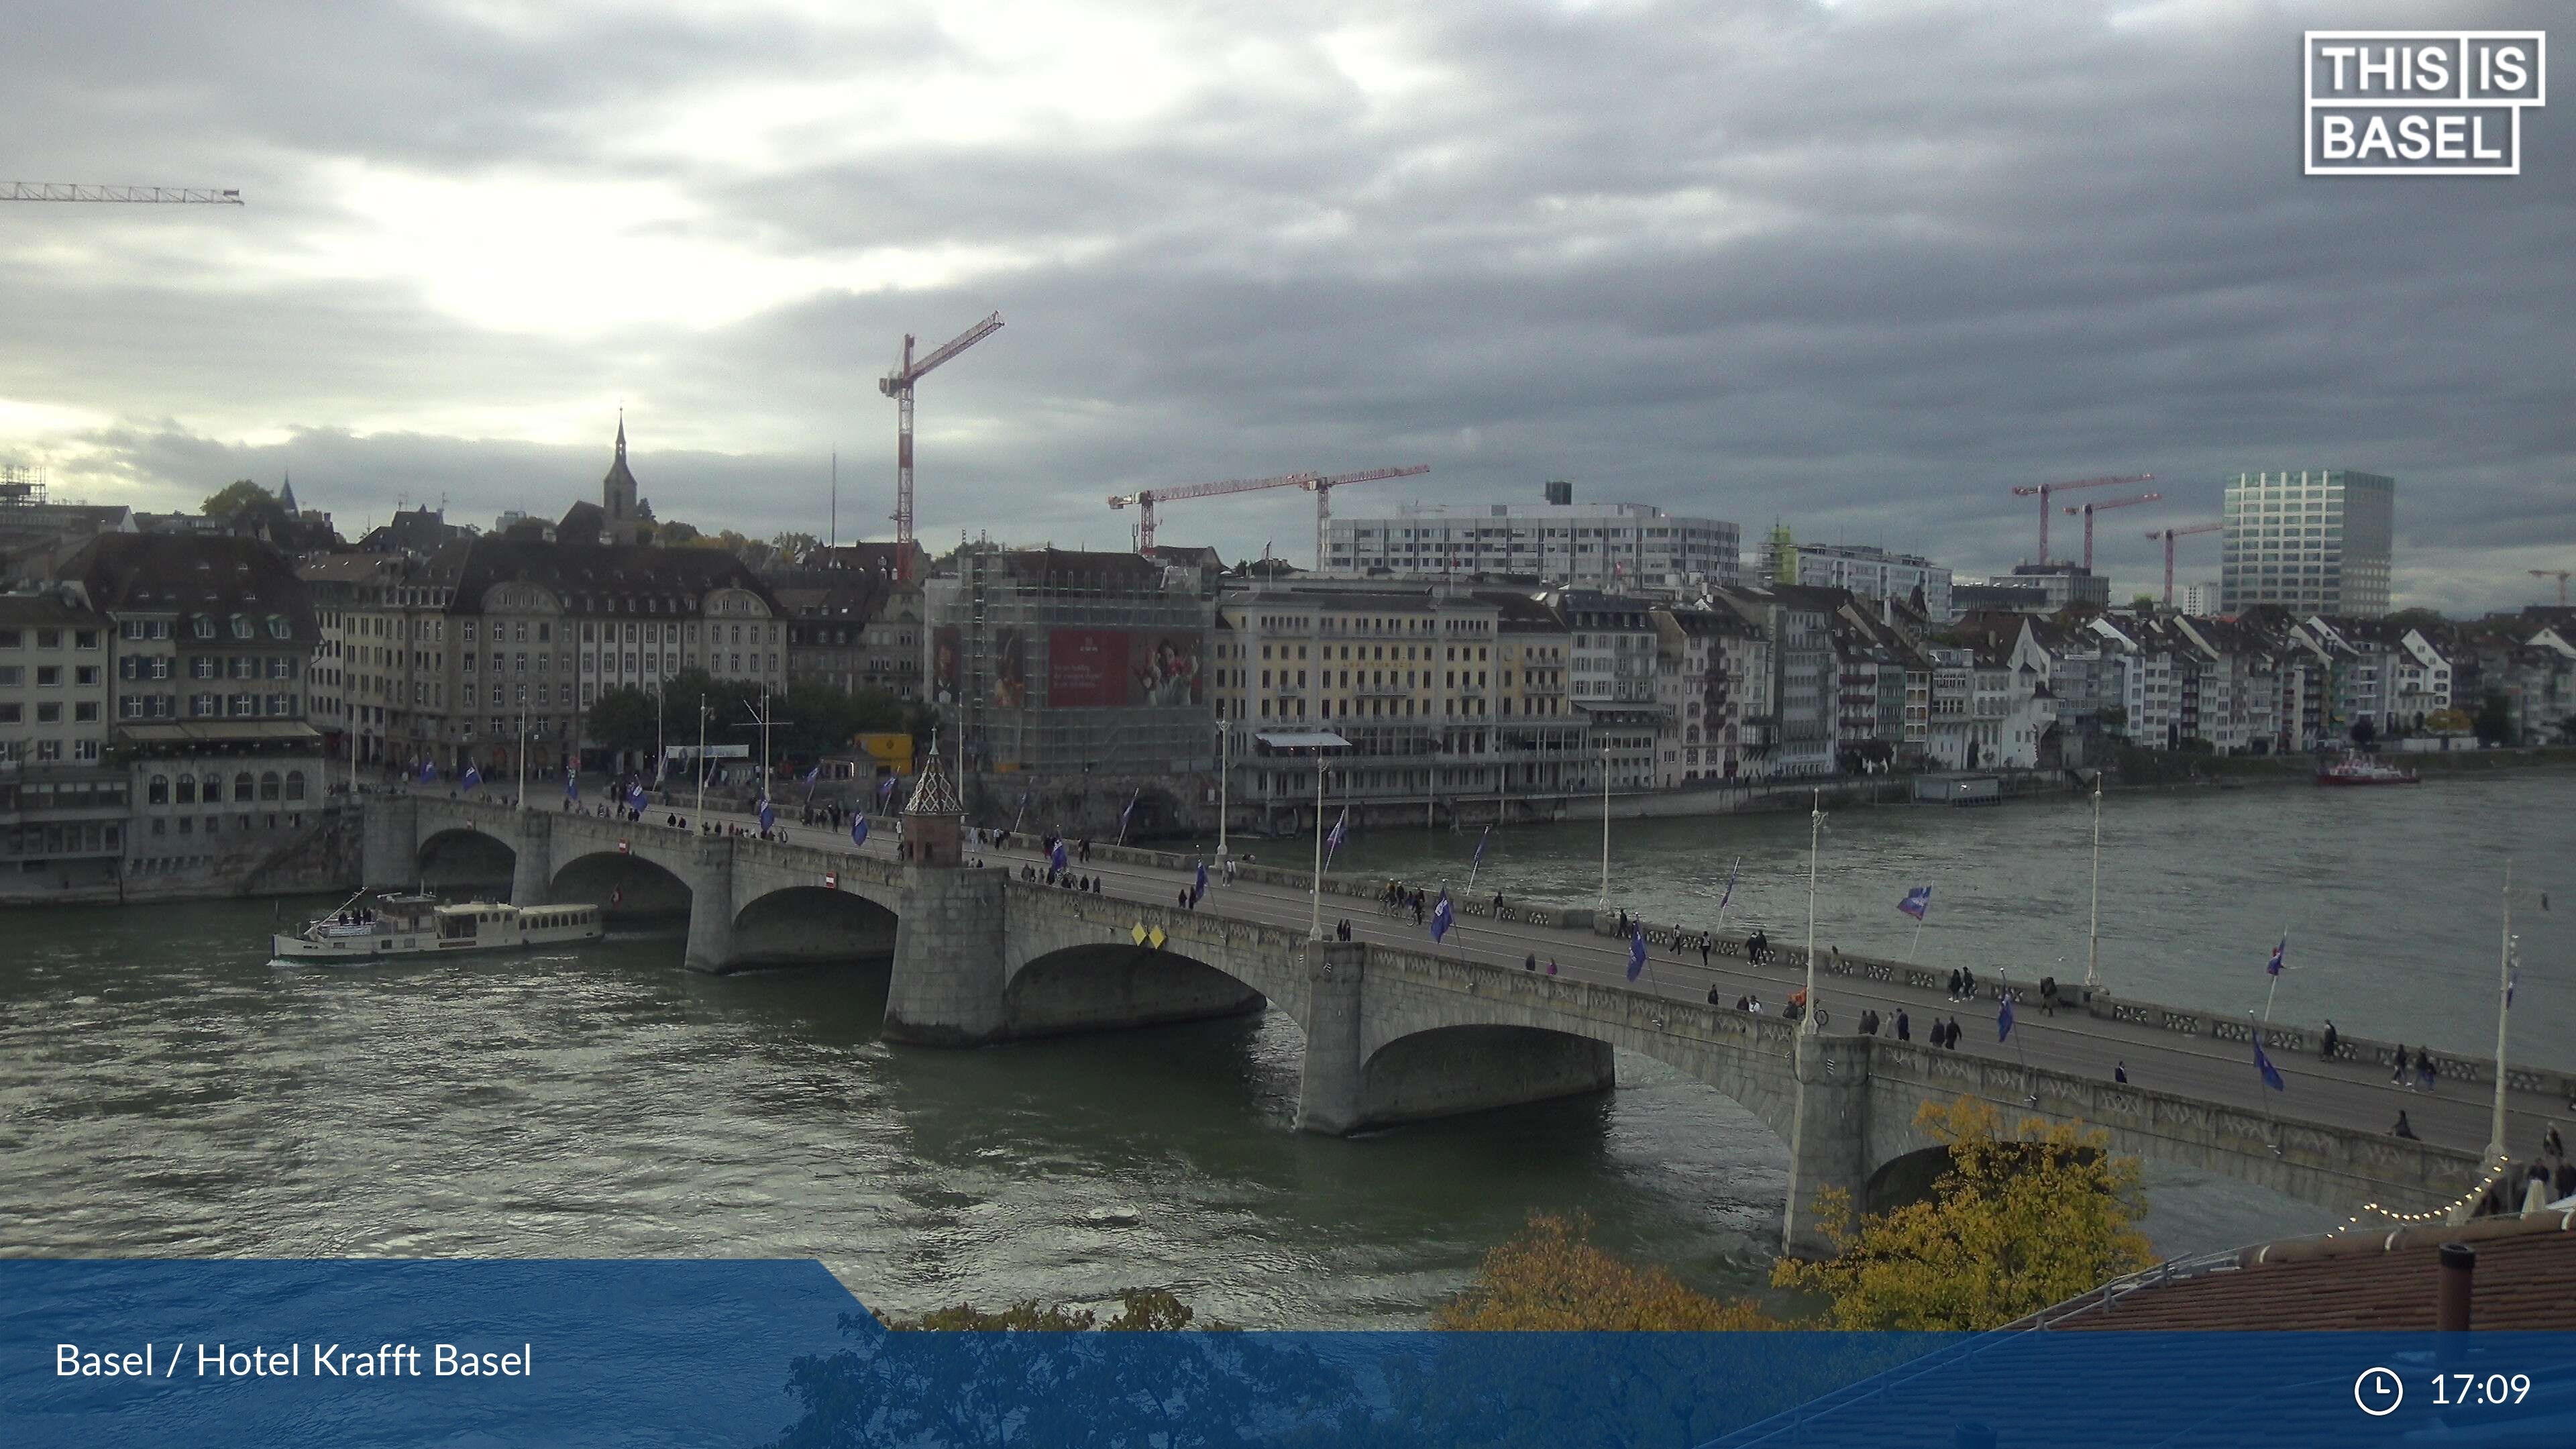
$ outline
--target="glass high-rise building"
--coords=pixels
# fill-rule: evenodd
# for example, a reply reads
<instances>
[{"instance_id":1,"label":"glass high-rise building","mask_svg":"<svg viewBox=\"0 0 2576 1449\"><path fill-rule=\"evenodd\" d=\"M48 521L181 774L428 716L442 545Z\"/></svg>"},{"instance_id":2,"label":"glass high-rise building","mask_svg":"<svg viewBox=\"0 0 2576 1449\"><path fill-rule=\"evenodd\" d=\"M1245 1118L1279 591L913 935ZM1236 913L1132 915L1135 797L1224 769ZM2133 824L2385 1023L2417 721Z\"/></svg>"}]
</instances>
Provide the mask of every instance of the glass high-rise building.
<instances>
[{"instance_id":1,"label":"glass high-rise building","mask_svg":"<svg viewBox=\"0 0 2576 1449\"><path fill-rule=\"evenodd\" d=\"M2389 612L2395 481L2389 477L2352 470L2306 470L2276 473L2239 473L2226 487L2220 609L2229 615L2272 604L2294 613L2365 618Z\"/></svg>"}]
</instances>

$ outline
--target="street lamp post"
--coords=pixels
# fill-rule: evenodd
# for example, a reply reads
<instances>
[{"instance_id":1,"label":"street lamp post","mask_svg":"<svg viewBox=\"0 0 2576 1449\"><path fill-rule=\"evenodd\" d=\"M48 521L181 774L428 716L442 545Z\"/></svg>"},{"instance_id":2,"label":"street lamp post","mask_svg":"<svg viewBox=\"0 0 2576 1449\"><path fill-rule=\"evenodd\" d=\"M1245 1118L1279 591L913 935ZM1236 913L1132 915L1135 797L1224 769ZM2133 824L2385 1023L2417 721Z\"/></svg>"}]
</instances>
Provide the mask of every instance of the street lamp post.
<instances>
[{"instance_id":1,"label":"street lamp post","mask_svg":"<svg viewBox=\"0 0 2576 1449\"><path fill-rule=\"evenodd\" d=\"M699 710L699 737L695 768L696 778L695 813L702 818L704 813L704 789L707 773L705 732L711 706L702 695Z\"/></svg>"},{"instance_id":2,"label":"street lamp post","mask_svg":"<svg viewBox=\"0 0 2576 1449\"><path fill-rule=\"evenodd\" d=\"M1601 786L1602 840L1599 909L1607 909L1610 873L1610 746L1606 738L1601 746Z\"/></svg>"},{"instance_id":3,"label":"street lamp post","mask_svg":"<svg viewBox=\"0 0 2576 1449\"><path fill-rule=\"evenodd\" d=\"M1821 789L1814 792L1811 816L1810 886L1807 919L1805 978L1805 1029L1810 1032L1818 1030L1819 1003L1816 994L1815 959L1815 919L1817 892L1817 863L1824 813L1821 809Z\"/></svg>"},{"instance_id":4,"label":"street lamp post","mask_svg":"<svg viewBox=\"0 0 2576 1449\"><path fill-rule=\"evenodd\" d=\"M2092 863L2091 907L2089 928L2087 970L2084 984L2088 994L2098 987L2099 901L2099 881L2101 857L2101 815L2103 799L2103 771L2097 771L2093 802L2094 807Z\"/></svg>"},{"instance_id":5,"label":"street lamp post","mask_svg":"<svg viewBox=\"0 0 2576 1449\"><path fill-rule=\"evenodd\" d=\"M2487 1160L2490 1165L2501 1164L2506 1158L2507 1045L2512 991L2515 941L2511 929L2511 863L2508 859L2506 866L2501 925L2499 994L2495 1076L2490 1138L2487 1148Z\"/></svg>"},{"instance_id":6,"label":"street lamp post","mask_svg":"<svg viewBox=\"0 0 2576 1449\"><path fill-rule=\"evenodd\" d=\"M1228 857L1227 817L1230 729L1221 715L1217 724L1219 751L1219 829L1218 852L1221 865Z\"/></svg>"},{"instance_id":7,"label":"street lamp post","mask_svg":"<svg viewBox=\"0 0 2576 1449\"><path fill-rule=\"evenodd\" d=\"M1320 920L1321 892L1321 870L1323 865L1325 766L1325 752L1319 744L1315 749L1316 766L1316 807L1314 833L1314 867L1311 885L1312 915L1309 940L1320 942L1323 938Z\"/></svg>"}]
</instances>

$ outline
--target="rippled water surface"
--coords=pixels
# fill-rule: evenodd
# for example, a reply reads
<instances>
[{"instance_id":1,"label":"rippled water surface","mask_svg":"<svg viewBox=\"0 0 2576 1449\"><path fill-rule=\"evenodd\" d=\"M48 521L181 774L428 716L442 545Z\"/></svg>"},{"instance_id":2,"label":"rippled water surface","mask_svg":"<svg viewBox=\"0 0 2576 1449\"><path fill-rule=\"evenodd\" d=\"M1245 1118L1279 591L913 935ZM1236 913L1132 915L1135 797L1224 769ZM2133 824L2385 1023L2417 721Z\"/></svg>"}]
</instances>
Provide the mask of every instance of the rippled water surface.
<instances>
[{"instance_id":1,"label":"rippled water surface","mask_svg":"<svg viewBox=\"0 0 2576 1449\"><path fill-rule=\"evenodd\" d=\"M683 972L676 935L622 936L571 951L343 972L269 965L270 904L12 912L0 991L0 1252L120 1255L818 1256L870 1301L902 1308L1026 1297L1090 1300L1132 1284L1172 1285L1211 1314L1256 1326L1414 1325L1531 1209L1585 1209L1609 1244L1727 1292L1757 1285L1775 1234L1786 1152L1749 1114L1653 1062L1623 1055L1618 1094L1329 1142L1291 1131L1301 1038L1285 1015L962 1054L890 1048L877 1040L886 987L879 962L713 978ZM2296 962L2281 1009L2466 1047L2491 1039L2495 881L2510 848L2536 885L2576 860L2576 780L2538 776L2380 792L2266 792L2113 801L2104 895L2105 975L2145 997L2259 1005L2262 957L2287 918ZM1924 960L2020 963L2080 976L2089 812L2051 804L1975 812L1854 811L1827 836L1819 939L1861 949L1903 950L1902 887L1937 886ZM1736 911L1781 935L1804 929L1804 819L1768 817L1614 826L1614 870L1623 902L1656 916L1708 917L1731 855L1746 857ZM2219 1245L2312 1225L2307 1211L2233 1184L2159 1172L2155 1232L2168 1249ZM1598 827L1498 833L1478 888L1587 901L1597 891ZM2566 903L2546 917L2528 899L2518 1031L2536 1054L2569 1061ZM1464 864L1474 838L1442 834L1357 839L1343 864L1425 877Z\"/></svg>"}]
</instances>

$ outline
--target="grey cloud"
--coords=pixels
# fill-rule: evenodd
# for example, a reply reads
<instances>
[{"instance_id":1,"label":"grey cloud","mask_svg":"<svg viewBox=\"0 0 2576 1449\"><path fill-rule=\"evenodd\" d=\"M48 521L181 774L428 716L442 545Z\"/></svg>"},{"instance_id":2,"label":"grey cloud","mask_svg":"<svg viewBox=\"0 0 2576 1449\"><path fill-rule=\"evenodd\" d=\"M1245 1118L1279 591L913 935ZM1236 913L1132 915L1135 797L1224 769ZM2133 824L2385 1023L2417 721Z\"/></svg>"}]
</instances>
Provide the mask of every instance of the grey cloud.
<instances>
[{"instance_id":1,"label":"grey cloud","mask_svg":"<svg viewBox=\"0 0 2576 1449\"><path fill-rule=\"evenodd\" d=\"M2296 174L2296 39L2304 25L2517 24L2499 6L2218 8L2197 30L2109 24L2102 5L1826 11L1777 1L1581 17L1483 6L1409 7L1397 22L1448 79L1385 107L1329 73L1302 12L1211 11L1200 28L1276 40L1300 85L1207 96L1140 141L1068 134L1057 145L907 144L780 175L631 153L620 131L657 116L657 98L758 78L897 85L907 66L966 60L931 27L898 18L859 38L783 21L576 20L560 36L514 41L426 12L346 12L298 41L331 75L301 88L248 50L281 21L195 22L142 58L125 99L104 103L65 80L49 94L52 136L131 138L185 117L190 164L268 166L290 194L281 241L333 199L295 194L299 165L375 153L468 178L512 165L572 176L670 175L718 204L711 224L790 256L886 245L1015 247L1051 260L956 287L822 294L698 335L612 325L579 343L484 336L402 292L314 284L237 299L118 272L14 314L28 347L0 356L0 392L150 418L255 409L302 431L272 459L382 509L398 487L550 511L593 486L605 452L336 431L352 415L620 394L640 400L638 436L742 437L731 451L637 453L663 513L762 530L819 523L826 451L842 450L845 516L883 528L893 411L872 385L905 329L934 342L997 306L1010 326L922 389L924 531L1116 543L1127 525L1099 502L1112 489L1260 472L1426 459L1438 470L1380 497L1527 498L1547 476L1617 496L1931 553L1966 571L2006 567L2034 545L2014 481L2153 470L2168 502L2104 516L2100 551L2123 592L2152 584L2162 562L2146 528L2214 516L2222 476L2244 467L2367 466L2401 477L2401 578L2459 607L2527 598L2519 547L2576 547L2568 257L2576 254L2576 132L2550 111L2526 117L2527 175L2510 183L2305 181ZM1279 495L1174 509L1169 535L1303 555L1308 503ZM147 424L106 441L137 479L250 472ZM55 24L43 52L84 80L115 68L105 40ZM185 48L244 67L262 97L209 99Z\"/></svg>"}]
</instances>

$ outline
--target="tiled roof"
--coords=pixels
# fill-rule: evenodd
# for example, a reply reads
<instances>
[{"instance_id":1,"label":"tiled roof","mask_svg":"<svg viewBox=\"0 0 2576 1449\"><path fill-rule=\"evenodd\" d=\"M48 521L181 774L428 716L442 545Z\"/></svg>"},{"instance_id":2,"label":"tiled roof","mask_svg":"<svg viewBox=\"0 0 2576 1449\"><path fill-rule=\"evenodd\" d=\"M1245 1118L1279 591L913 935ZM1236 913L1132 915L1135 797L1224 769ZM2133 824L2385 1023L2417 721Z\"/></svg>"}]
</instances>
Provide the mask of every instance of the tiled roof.
<instances>
[{"instance_id":1,"label":"tiled roof","mask_svg":"<svg viewBox=\"0 0 2576 1449\"><path fill-rule=\"evenodd\" d=\"M708 591L733 587L754 593L778 616L787 612L769 587L728 551L712 547L584 546L488 535L448 547L426 562L421 572L455 588L448 613L480 614L487 589L507 581L538 584L561 596L572 613L607 612L613 599L618 613L633 610L633 600L665 599L667 612L693 612Z\"/></svg>"},{"instance_id":2,"label":"tiled roof","mask_svg":"<svg viewBox=\"0 0 2576 1449\"><path fill-rule=\"evenodd\" d=\"M2049 1316L2053 1330L2414 1330L2435 1328L2439 1245L2464 1242L2477 1251L2471 1303L2471 1326L2481 1329L2567 1329L2576 1323L2576 1210L2547 1210L2528 1218L2502 1217L2389 1231L2352 1231L2325 1238L2297 1240L2244 1250L2235 1265L2101 1296L2107 1301L2076 1300Z\"/></svg>"},{"instance_id":3,"label":"tiled roof","mask_svg":"<svg viewBox=\"0 0 2576 1449\"><path fill-rule=\"evenodd\" d=\"M109 612L175 612L185 615L279 615L289 622L296 640L309 643L319 637L306 587L282 553L258 539L222 535L106 534L91 540L63 566L62 577L81 580L94 604Z\"/></svg>"}]
</instances>

